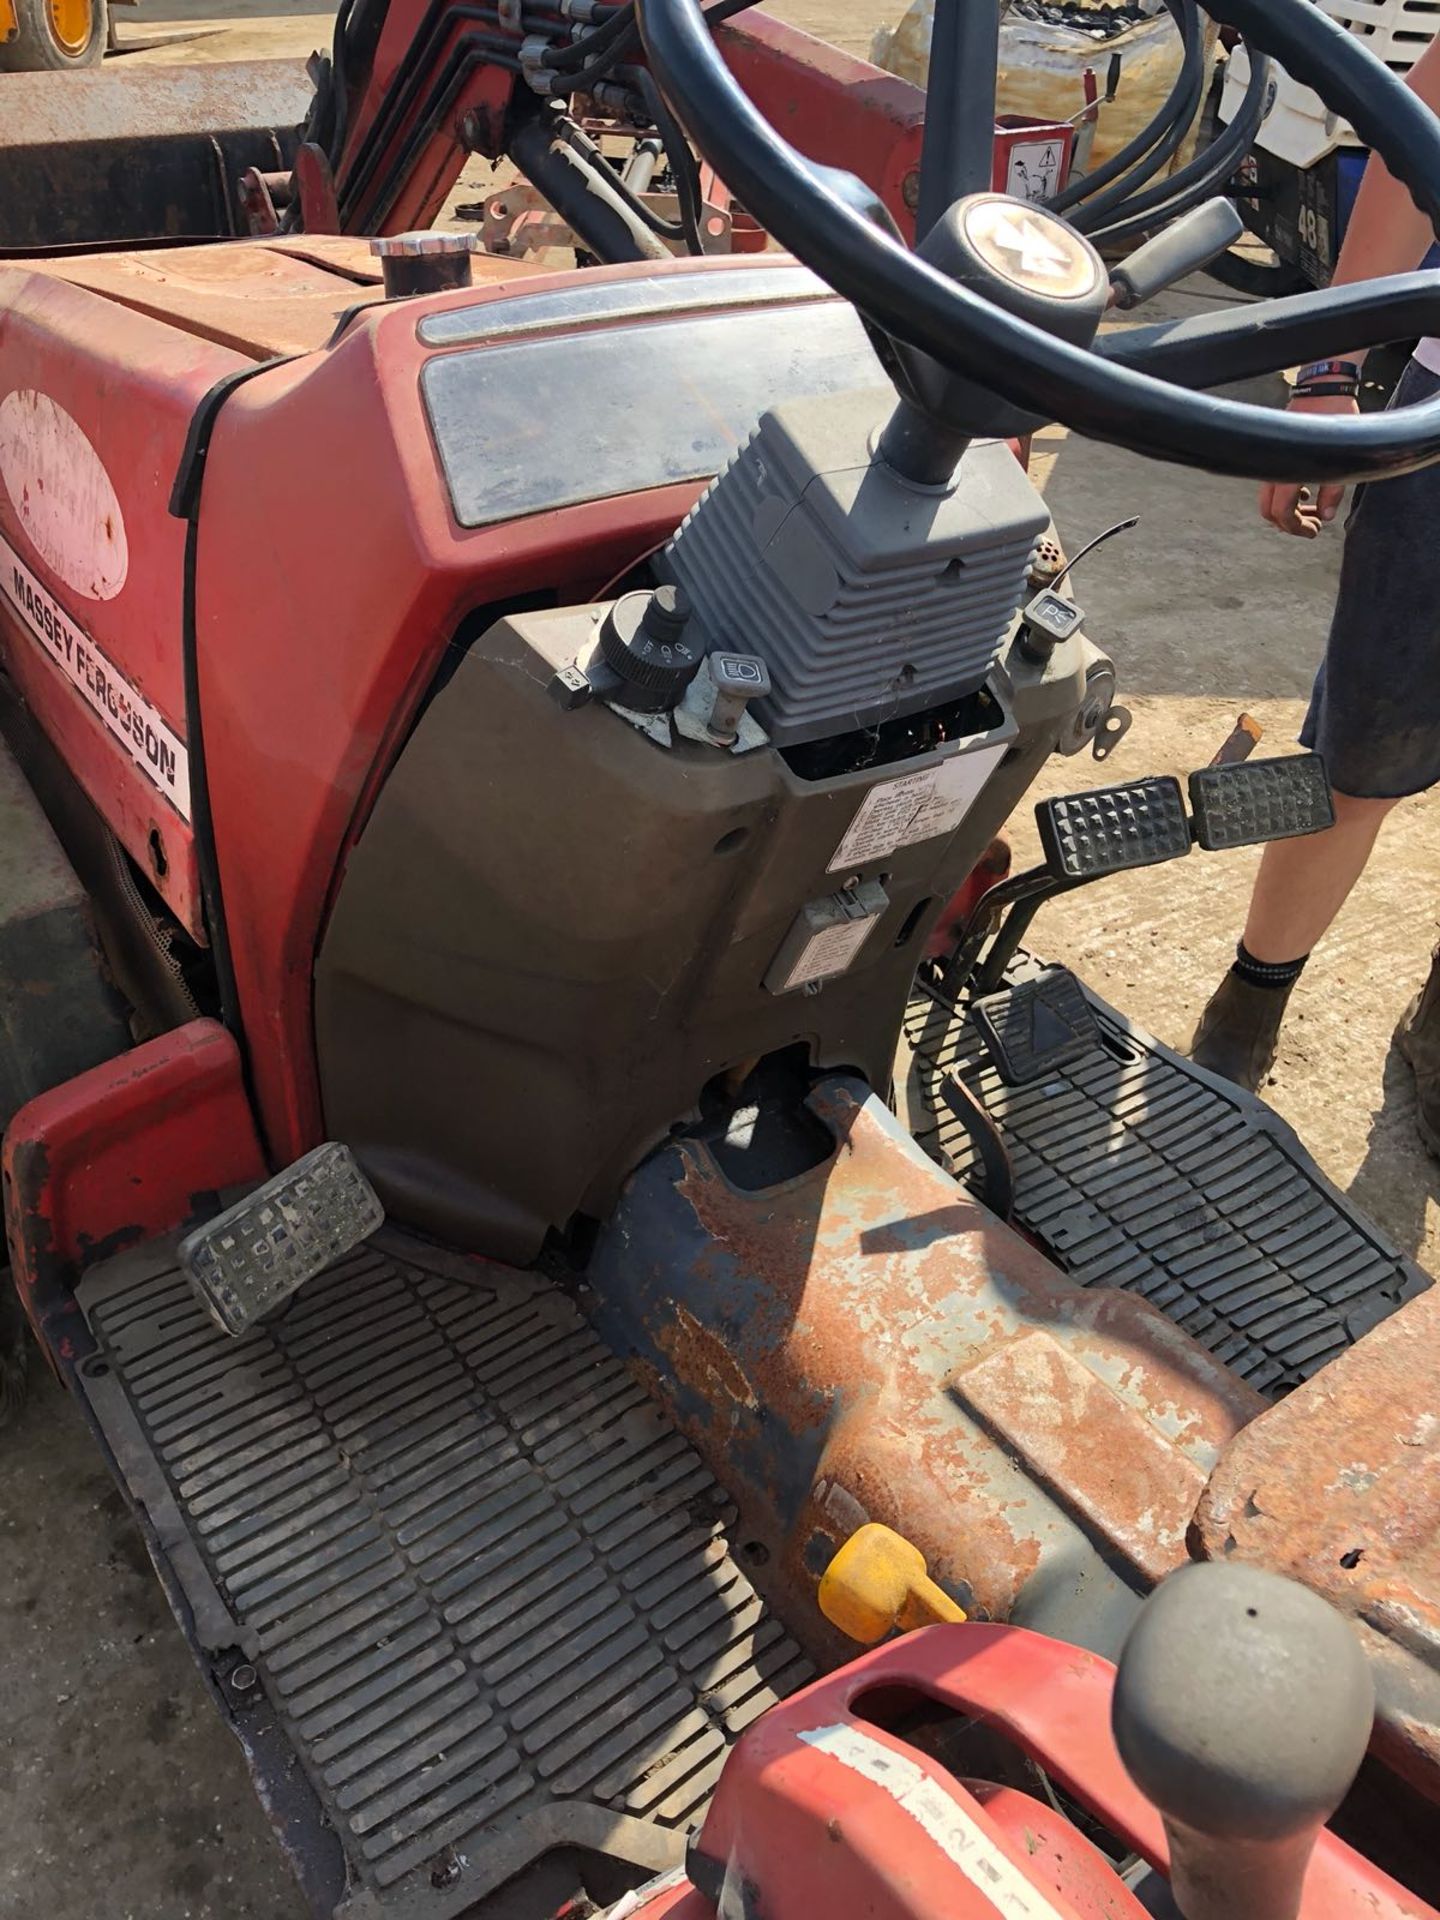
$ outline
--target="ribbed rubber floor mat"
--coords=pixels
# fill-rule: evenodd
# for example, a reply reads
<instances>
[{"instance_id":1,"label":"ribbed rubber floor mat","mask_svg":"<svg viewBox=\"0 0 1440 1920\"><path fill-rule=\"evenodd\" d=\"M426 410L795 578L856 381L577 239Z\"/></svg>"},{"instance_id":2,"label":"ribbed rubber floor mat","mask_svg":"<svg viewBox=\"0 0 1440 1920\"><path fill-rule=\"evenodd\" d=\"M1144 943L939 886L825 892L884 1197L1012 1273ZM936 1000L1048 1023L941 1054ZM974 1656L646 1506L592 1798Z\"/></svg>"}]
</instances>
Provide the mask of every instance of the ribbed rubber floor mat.
<instances>
[{"instance_id":1,"label":"ribbed rubber floor mat","mask_svg":"<svg viewBox=\"0 0 1440 1920\"><path fill-rule=\"evenodd\" d=\"M456 1261L388 1235L305 1288L278 1322L236 1341L213 1329L163 1245L91 1270L80 1293L93 1332L175 1504L350 1861L353 1879L378 1899L365 1913L459 1911L551 1845L598 1846L639 1861L679 1849L678 1833L703 1809L731 1741L809 1671L730 1555L730 1509L708 1473L556 1286L534 1276ZM88 1390L132 1484L150 1475L109 1377Z\"/></svg>"},{"instance_id":2,"label":"ribbed rubber floor mat","mask_svg":"<svg viewBox=\"0 0 1440 1920\"><path fill-rule=\"evenodd\" d=\"M971 1149L960 1125L932 1092L935 1075L957 1069L999 1125L1012 1157L1017 1219L1078 1282L1140 1292L1260 1391L1276 1396L1312 1374L1429 1282L1423 1271L1397 1254L1320 1173L1289 1127L1260 1102L1236 1089L1221 1089L1090 993L1102 1044L1021 1086L1007 1086L989 1063L970 1018L918 993L908 1008L906 1026L928 1119L916 1128L920 1143L964 1178L971 1172ZM1034 969L1022 959L1011 978Z\"/></svg>"}]
</instances>

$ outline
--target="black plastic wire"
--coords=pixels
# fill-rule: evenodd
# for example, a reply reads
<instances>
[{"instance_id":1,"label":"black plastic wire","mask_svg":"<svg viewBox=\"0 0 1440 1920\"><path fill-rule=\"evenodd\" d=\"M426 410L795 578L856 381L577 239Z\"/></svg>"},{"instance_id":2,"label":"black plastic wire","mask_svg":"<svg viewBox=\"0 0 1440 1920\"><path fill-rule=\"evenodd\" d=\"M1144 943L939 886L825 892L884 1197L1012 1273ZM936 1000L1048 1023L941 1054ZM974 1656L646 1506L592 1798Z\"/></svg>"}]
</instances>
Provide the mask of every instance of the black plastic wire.
<instances>
[{"instance_id":1,"label":"black plastic wire","mask_svg":"<svg viewBox=\"0 0 1440 1920\"><path fill-rule=\"evenodd\" d=\"M358 160L341 212L346 231L378 232L420 151L433 138L457 100L461 85L478 66L502 67L518 73L519 65L513 42L497 41L482 33L467 33L454 43L440 71L418 76L422 84L428 79L430 88L405 131L400 150L376 180L381 158L394 136L387 131L385 141L367 145L363 159ZM480 9L455 9L455 14L480 14Z\"/></svg>"},{"instance_id":2,"label":"black plastic wire","mask_svg":"<svg viewBox=\"0 0 1440 1920\"><path fill-rule=\"evenodd\" d=\"M615 10L610 24L617 30L602 39L598 30L567 46L557 48L544 56L543 63L547 68L565 76L567 92L584 92L621 64L632 60L642 49L633 3ZM761 0L719 0L717 4L706 10L705 19L711 29L758 4ZM596 41L602 41L597 52Z\"/></svg>"},{"instance_id":3,"label":"black plastic wire","mask_svg":"<svg viewBox=\"0 0 1440 1920\"><path fill-rule=\"evenodd\" d=\"M1169 222L1224 188L1249 150L1264 119L1274 64L1264 55L1252 57L1250 77L1235 116L1220 137L1165 182L1126 201L1119 210L1120 218L1090 235L1096 242L1115 242L1141 234Z\"/></svg>"},{"instance_id":4,"label":"black plastic wire","mask_svg":"<svg viewBox=\"0 0 1440 1920\"><path fill-rule=\"evenodd\" d=\"M1050 211L1064 212L1126 175L1133 166L1144 158L1159 139L1167 133L1178 115L1182 98L1192 79L1183 61L1166 99L1148 123L1128 143L1092 172L1073 180L1046 203ZM1167 8L1184 40L1186 14L1195 15L1194 0L1164 0Z\"/></svg>"},{"instance_id":5,"label":"black plastic wire","mask_svg":"<svg viewBox=\"0 0 1440 1920\"><path fill-rule=\"evenodd\" d=\"M628 43L627 52L639 49L639 34L632 4L621 9L607 21L571 43L547 49L541 61L547 69L560 73L568 73L594 65L618 43ZM616 53L615 59L626 57L621 53Z\"/></svg>"},{"instance_id":6,"label":"black plastic wire","mask_svg":"<svg viewBox=\"0 0 1440 1920\"><path fill-rule=\"evenodd\" d=\"M689 237L684 221L669 222L657 215L614 169L609 167L601 151L578 126L569 121L561 131L567 142L591 162L605 166L608 182L630 210L651 231L662 239L688 242Z\"/></svg>"},{"instance_id":7,"label":"black plastic wire","mask_svg":"<svg viewBox=\"0 0 1440 1920\"><path fill-rule=\"evenodd\" d=\"M334 24L330 74L334 103L334 125L326 152L333 168L339 164L348 127L348 100L346 90L346 38L354 7L354 0L342 0Z\"/></svg>"},{"instance_id":8,"label":"black plastic wire","mask_svg":"<svg viewBox=\"0 0 1440 1920\"><path fill-rule=\"evenodd\" d=\"M648 113L665 148L667 162L675 183L681 221L689 253L699 256L704 250L700 224L703 208L699 178L699 168L687 138L672 114L653 76L643 69L638 76L638 85Z\"/></svg>"}]
</instances>

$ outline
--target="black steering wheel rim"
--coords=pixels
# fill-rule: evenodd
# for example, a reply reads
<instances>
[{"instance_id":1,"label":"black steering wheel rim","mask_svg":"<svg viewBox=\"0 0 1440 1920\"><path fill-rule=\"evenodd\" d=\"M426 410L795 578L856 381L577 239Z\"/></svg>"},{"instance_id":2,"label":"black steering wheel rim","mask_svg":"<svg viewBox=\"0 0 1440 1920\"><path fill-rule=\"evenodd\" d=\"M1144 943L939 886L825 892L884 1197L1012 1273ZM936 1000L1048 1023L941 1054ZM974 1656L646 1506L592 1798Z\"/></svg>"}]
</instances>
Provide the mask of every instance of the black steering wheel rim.
<instances>
[{"instance_id":1,"label":"black steering wheel rim","mask_svg":"<svg viewBox=\"0 0 1440 1920\"><path fill-rule=\"evenodd\" d=\"M697 0L637 0L648 62L702 153L744 205L778 240L881 328L951 371L982 382L1011 405L1147 456L1263 481L1341 481L1402 472L1440 460L1440 396L1411 407L1356 417L1300 415L1199 393L1145 372L1143 354L1123 363L1118 358L1066 344L946 277L837 197L750 103L715 48ZM1351 123L1440 230L1440 121L1357 40L1309 0L1208 0L1207 13L1242 32L1251 48L1270 54ZM1335 352L1368 344L1364 307L1337 300ZM1433 290L1433 330L1440 333L1440 272L1408 278ZM1261 303L1244 335L1264 335L1269 307ZM1277 333L1275 368L1288 364L1283 334ZM1386 308L1377 282L1376 311Z\"/></svg>"}]
</instances>

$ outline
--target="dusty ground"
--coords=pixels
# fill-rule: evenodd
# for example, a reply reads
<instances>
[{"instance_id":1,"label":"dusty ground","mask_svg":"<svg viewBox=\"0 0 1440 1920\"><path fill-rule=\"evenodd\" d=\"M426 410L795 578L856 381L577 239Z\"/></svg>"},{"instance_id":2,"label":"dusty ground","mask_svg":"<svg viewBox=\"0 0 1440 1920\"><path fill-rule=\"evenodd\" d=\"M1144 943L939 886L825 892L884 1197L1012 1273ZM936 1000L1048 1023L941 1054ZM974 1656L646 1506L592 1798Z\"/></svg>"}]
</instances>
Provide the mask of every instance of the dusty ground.
<instances>
[{"instance_id":1,"label":"dusty ground","mask_svg":"<svg viewBox=\"0 0 1440 1920\"><path fill-rule=\"evenodd\" d=\"M0 1497L0 1920L290 1920L301 1912L228 1736L200 1690L129 1522L73 1411L47 1383L2 1455ZM1139 510L1142 525L1088 561L1077 581L1092 633L1113 651L1136 725L1113 764L1115 777L1203 764L1244 706L1279 745L1294 736L1323 632L1339 544L1301 545L1262 528L1247 487L1154 466L1055 432L1038 443L1048 494L1070 551L1111 522ZM1440 1171L1414 1143L1408 1077L1390 1050L1390 1030L1424 970L1440 908L1440 808L1420 800L1397 810L1376 865L1305 977L1269 1095L1326 1168L1405 1249L1440 1271ZM1196 854L1184 862L1076 894L1042 916L1035 939L1163 1037L1181 1043L1230 954L1256 860ZM273 0L234 0L217 23L215 0L153 0L121 16L121 44L169 38L172 44L126 57L140 62L304 52L328 40L329 17ZM788 17L862 52L883 10L871 0L780 0ZM1054 763L1047 790L1097 783L1093 762Z\"/></svg>"}]
</instances>

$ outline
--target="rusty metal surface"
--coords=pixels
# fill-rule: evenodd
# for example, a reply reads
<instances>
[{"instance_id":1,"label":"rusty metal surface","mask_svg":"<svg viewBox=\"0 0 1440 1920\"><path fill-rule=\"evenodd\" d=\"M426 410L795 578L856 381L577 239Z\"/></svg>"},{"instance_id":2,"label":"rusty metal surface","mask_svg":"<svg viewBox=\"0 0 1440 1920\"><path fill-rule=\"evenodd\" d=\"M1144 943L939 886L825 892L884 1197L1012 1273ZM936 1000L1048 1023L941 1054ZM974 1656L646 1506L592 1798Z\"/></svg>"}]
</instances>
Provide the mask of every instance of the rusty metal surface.
<instances>
[{"instance_id":1,"label":"rusty metal surface","mask_svg":"<svg viewBox=\"0 0 1440 1920\"><path fill-rule=\"evenodd\" d=\"M184 135L255 126L292 127L304 118L313 90L302 61L294 58L139 68L121 63L63 75L34 73L6 75L4 125L0 137L0 154L78 142L106 142L120 135L131 139L168 140Z\"/></svg>"},{"instance_id":2,"label":"rusty metal surface","mask_svg":"<svg viewBox=\"0 0 1440 1920\"><path fill-rule=\"evenodd\" d=\"M379 268L363 238L307 234L293 239L278 236L242 242L61 257L37 263L37 270L63 279L257 359L316 350L327 343L344 313L384 299ZM526 264L475 257L476 279L515 277L533 269Z\"/></svg>"},{"instance_id":3,"label":"rusty metal surface","mask_svg":"<svg viewBox=\"0 0 1440 1920\"><path fill-rule=\"evenodd\" d=\"M294 189L299 201L302 228L308 235L337 234L340 230L336 192L331 164L323 148L312 142L304 142L297 150L294 169Z\"/></svg>"},{"instance_id":4,"label":"rusty metal surface","mask_svg":"<svg viewBox=\"0 0 1440 1920\"><path fill-rule=\"evenodd\" d=\"M1238 1557L1303 1581L1356 1621L1373 1657L1379 1703L1378 1749L1432 1798L1440 1799L1440 1407L1435 1386L1440 1350L1440 1289L1412 1300L1297 1391L1264 1414L1226 1449L1197 1508L1193 1544L1208 1558Z\"/></svg>"},{"instance_id":5,"label":"rusty metal surface","mask_svg":"<svg viewBox=\"0 0 1440 1920\"><path fill-rule=\"evenodd\" d=\"M286 168L292 159L311 90L302 62L267 60L189 67L104 66L87 72L6 74L0 141L0 251L191 235L216 238L242 229L234 182L247 167Z\"/></svg>"},{"instance_id":6,"label":"rusty metal surface","mask_svg":"<svg viewBox=\"0 0 1440 1920\"><path fill-rule=\"evenodd\" d=\"M1079 1288L924 1156L880 1103L856 1082L828 1080L811 1096L812 1111L837 1140L831 1160L765 1192L740 1192L701 1141L675 1141L635 1176L590 1268L602 1330L635 1360L737 1499L772 1554L777 1604L814 1642L814 1584L835 1548L866 1519L890 1524L921 1548L935 1577L972 1613L1034 1625L1103 1650L1118 1643L1140 1594L1186 1557L1185 1535L1199 1488L1224 1447L1264 1403L1154 1309L1130 1295Z\"/></svg>"}]
</instances>

